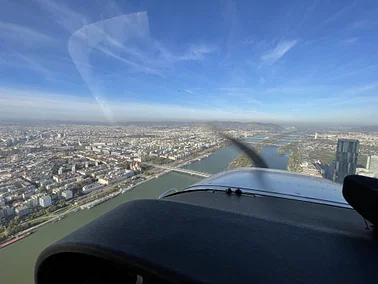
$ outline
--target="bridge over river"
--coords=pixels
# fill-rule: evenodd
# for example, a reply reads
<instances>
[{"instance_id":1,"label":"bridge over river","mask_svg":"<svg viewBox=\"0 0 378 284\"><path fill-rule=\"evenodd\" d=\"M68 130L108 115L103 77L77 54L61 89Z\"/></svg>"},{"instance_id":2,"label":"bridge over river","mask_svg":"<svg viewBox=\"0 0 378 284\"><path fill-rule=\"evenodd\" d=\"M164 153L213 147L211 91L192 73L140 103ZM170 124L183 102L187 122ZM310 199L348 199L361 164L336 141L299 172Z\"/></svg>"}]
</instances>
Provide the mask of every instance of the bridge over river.
<instances>
[{"instance_id":1,"label":"bridge over river","mask_svg":"<svg viewBox=\"0 0 378 284\"><path fill-rule=\"evenodd\" d=\"M285 145L283 144L279 144L271 143L267 143L269 144L264 144L264 146L273 146L280 147ZM244 142L247 144L251 144L251 146L255 146L259 144L258 142Z\"/></svg>"},{"instance_id":2,"label":"bridge over river","mask_svg":"<svg viewBox=\"0 0 378 284\"><path fill-rule=\"evenodd\" d=\"M202 177L210 177L211 175L211 174L203 172L196 171L183 168L177 167L172 167L165 165L158 165L144 162L143 164L153 167L164 169L166 170L179 172Z\"/></svg>"}]
</instances>

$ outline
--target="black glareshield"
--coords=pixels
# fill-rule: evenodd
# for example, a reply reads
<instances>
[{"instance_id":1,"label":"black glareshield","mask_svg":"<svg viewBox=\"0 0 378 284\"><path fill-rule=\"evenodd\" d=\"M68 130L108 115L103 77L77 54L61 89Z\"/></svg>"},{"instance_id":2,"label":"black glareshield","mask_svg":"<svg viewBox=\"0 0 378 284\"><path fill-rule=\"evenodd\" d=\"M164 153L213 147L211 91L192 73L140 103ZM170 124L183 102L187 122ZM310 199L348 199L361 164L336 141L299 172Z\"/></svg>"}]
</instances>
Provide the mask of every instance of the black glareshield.
<instances>
[{"instance_id":1,"label":"black glareshield","mask_svg":"<svg viewBox=\"0 0 378 284\"><path fill-rule=\"evenodd\" d=\"M373 225L377 226L378 222L378 179L362 176L355 175L351 175L344 178L343 189L342 193L345 199L353 208L367 220L373 224Z\"/></svg>"}]
</instances>

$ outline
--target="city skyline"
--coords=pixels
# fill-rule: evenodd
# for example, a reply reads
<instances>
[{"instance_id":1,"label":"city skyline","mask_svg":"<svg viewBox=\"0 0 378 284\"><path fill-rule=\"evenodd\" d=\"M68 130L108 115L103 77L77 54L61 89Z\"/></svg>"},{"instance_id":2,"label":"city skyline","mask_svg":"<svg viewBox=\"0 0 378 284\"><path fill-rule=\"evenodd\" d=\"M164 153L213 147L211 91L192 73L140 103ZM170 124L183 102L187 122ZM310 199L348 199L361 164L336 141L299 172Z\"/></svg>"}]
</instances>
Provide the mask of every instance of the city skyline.
<instances>
[{"instance_id":1,"label":"city skyline","mask_svg":"<svg viewBox=\"0 0 378 284\"><path fill-rule=\"evenodd\" d=\"M153 1L137 2L93 1L90 9L76 1L33 0L24 5L10 1L5 3L1 12L0 35L3 39L0 57L0 119L21 119L108 122L143 121L208 121L215 120L256 121L282 123L316 123L370 125L377 121L378 55L374 52L378 39L374 32L378 26L375 16L378 6L374 1L343 1L328 3L293 1L284 3L252 1L196 2L167 1L160 3Z\"/></svg>"},{"instance_id":2,"label":"city skyline","mask_svg":"<svg viewBox=\"0 0 378 284\"><path fill-rule=\"evenodd\" d=\"M194 123L131 123L124 124L64 123L0 123L0 247L3 257L0 267L3 283L24 283L33 278L33 269L39 253L56 240L124 202L130 200L155 198L173 188L182 190L206 177L223 176L248 170L254 172L253 168L227 172L235 167L251 167L251 161L235 147L214 133L214 129ZM274 175L286 176L292 191L286 198L301 199L312 191L327 208L337 195L343 201L341 185L320 178L331 179L333 172L332 161L337 159L337 142L341 139L352 139L360 141L355 174L367 177L378 177L378 131L361 131L350 128L308 129L283 128L278 125L259 123L218 123L222 131L230 137L238 137L259 154L267 163L269 167L264 178L273 173L271 181L275 181ZM277 192L268 182L264 190L268 195L271 190L276 197ZM326 187L306 186L306 180L322 184ZM9 263L18 264L13 266L17 274L9 269ZM277 186L285 184L278 177ZM247 179L256 179L248 174ZM23 262L19 261L21 252ZM362 231L366 228L359 225Z\"/></svg>"}]
</instances>

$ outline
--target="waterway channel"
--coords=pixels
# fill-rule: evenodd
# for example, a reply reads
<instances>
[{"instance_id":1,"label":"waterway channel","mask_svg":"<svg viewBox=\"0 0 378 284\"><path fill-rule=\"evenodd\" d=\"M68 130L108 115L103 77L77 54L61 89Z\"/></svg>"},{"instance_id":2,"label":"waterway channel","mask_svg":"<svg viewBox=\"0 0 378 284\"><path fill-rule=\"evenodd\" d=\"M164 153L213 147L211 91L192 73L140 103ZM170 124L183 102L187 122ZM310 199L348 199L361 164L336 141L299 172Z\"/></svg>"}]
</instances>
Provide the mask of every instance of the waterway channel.
<instances>
[{"instance_id":1,"label":"waterway channel","mask_svg":"<svg viewBox=\"0 0 378 284\"><path fill-rule=\"evenodd\" d=\"M45 248L54 242L103 214L123 203L132 200L150 198L156 198L163 192L170 188L174 187L178 189L182 189L200 180L202 178L181 173L171 172L156 179L155 178L138 186L131 190L99 205L89 210L83 210L70 214L64 219L56 223L50 223L40 228L37 232L26 238L0 250L0 267L1 283L34 283L33 275L35 262L40 252ZM241 153L232 146L227 146L217 151L208 157L204 159L185 166L186 168L198 171L206 172L212 174L220 172L227 169L229 163ZM282 169L286 169L287 163L287 156L278 154L278 146L267 146L262 149L261 154L265 159L271 168ZM259 142L265 136L257 136L246 141L250 142ZM68 264L68 268L62 268L62 273L70 273L70 269ZM289 139L285 139L276 144L285 144L290 140L290 136Z\"/></svg>"}]
</instances>

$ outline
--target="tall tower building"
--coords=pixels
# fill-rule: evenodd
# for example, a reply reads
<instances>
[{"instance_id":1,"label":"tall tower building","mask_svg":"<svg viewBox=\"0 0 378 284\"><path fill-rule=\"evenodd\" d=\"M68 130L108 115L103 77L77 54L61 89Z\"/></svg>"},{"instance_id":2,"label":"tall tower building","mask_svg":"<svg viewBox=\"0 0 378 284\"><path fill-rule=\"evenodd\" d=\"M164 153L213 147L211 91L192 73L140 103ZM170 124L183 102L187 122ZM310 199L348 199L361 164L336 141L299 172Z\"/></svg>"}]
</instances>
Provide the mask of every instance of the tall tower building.
<instances>
[{"instance_id":1,"label":"tall tower building","mask_svg":"<svg viewBox=\"0 0 378 284\"><path fill-rule=\"evenodd\" d=\"M378 156L376 155L371 155L373 156L368 156L366 168L368 171L374 173L376 175L378 175Z\"/></svg>"},{"instance_id":2,"label":"tall tower building","mask_svg":"<svg viewBox=\"0 0 378 284\"><path fill-rule=\"evenodd\" d=\"M352 175L356 173L357 160L358 156L359 148L359 140L343 139L339 139L337 145L335 165L334 176L333 180L338 183L342 183L344 179L347 175Z\"/></svg>"}]
</instances>

